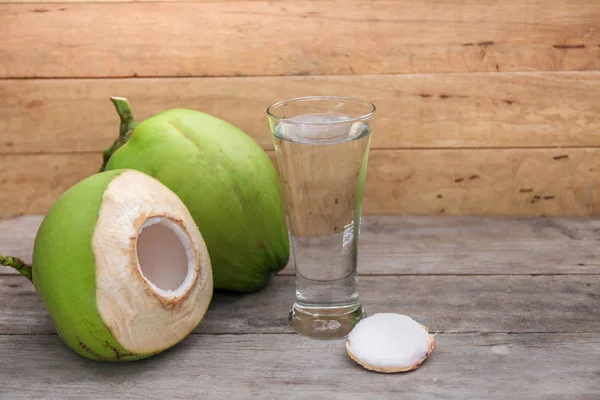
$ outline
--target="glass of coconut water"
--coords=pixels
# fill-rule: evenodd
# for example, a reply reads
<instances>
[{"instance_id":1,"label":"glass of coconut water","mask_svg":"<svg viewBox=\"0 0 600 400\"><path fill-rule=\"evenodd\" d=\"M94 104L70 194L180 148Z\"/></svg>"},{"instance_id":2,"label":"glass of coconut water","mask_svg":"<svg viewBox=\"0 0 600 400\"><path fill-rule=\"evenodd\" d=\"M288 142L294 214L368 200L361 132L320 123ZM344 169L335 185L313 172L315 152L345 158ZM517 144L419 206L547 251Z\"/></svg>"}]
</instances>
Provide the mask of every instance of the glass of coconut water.
<instances>
[{"instance_id":1,"label":"glass of coconut water","mask_svg":"<svg viewBox=\"0 0 600 400\"><path fill-rule=\"evenodd\" d=\"M296 297L289 316L290 326L298 333L317 338L344 338L364 315L357 289L357 256L363 192L375 105L363 100L349 97L303 97L278 102L270 106L267 111L279 166L280 180L291 237L296 279Z\"/></svg>"}]
</instances>

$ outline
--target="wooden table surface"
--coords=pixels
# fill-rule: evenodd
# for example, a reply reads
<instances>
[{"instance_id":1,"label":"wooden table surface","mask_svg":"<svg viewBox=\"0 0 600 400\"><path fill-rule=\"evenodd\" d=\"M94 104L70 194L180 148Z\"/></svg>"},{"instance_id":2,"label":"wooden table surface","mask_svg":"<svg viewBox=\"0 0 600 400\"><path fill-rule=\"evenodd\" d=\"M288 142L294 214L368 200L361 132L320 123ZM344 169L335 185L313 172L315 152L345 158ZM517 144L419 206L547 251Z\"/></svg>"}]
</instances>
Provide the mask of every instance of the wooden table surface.
<instances>
[{"instance_id":1,"label":"wooden table surface","mask_svg":"<svg viewBox=\"0 0 600 400\"><path fill-rule=\"evenodd\" d=\"M191 336L168 352L135 363L115 364L93 362L75 355L63 345L53 329L50 317L29 281L0 268L0 399L40 398L75 399L91 398L156 399L184 398L265 399L403 399L600 399L600 219L441 217L365 217L360 246L360 293L367 313L394 312L410 315L436 333L437 349L419 369L411 373L386 375L365 371L346 356L343 340L316 341L292 333L286 323L287 312L293 300L294 286L293 269L287 268L262 291L249 295L216 293L207 316ZM29 216L0 221L0 252L30 260L33 240L42 217Z\"/></svg>"}]
</instances>

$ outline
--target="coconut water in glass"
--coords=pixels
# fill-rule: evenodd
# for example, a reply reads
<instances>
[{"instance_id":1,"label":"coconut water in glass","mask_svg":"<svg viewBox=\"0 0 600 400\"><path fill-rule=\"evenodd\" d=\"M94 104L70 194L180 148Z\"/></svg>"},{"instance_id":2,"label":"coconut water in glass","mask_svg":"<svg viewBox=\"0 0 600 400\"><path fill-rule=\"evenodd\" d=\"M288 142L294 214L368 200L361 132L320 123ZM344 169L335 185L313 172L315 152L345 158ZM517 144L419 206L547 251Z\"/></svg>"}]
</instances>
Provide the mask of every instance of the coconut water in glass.
<instances>
[{"instance_id":1,"label":"coconut water in glass","mask_svg":"<svg viewBox=\"0 0 600 400\"><path fill-rule=\"evenodd\" d=\"M305 97L278 102L269 107L268 114L276 152L295 265L296 290L294 303L289 314L290 325L298 333L317 338L340 338L346 336L363 315L357 287L357 258L363 191L372 129L371 125L375 107L362 99L342 97Z\"/></svg>"}]
</instances>

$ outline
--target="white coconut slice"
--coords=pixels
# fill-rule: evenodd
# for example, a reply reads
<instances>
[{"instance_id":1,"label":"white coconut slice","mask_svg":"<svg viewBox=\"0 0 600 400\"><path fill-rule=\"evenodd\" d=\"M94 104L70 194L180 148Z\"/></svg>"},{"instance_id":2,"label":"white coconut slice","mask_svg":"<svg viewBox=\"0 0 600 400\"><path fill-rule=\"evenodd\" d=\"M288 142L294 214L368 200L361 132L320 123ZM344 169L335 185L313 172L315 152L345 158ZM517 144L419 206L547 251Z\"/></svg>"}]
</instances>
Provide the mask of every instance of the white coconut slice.
<instances>
[{"instance_id":1,"label":"white coconut slice","mask_svg":"<svg viewBox=\"0 0 600 400\"><path fill-rule=\"evenodd\" d=\"M131 352L141 354L153 353L169 347L183 339L199 322L205 314L212 296L212 273L210 260L204 241L185 205L177 196L158 181L137 171L128 171L114 178L104 193L93 237L94 256L96 260L96 300L99 313L118 343Z\"/></svg>"},{"instance_id":2,"label":"white coconut slice","mask_svg":"<svg viewBox=\"0 0 600 400\"><path fill-rule=\"evenodd\" d=\"M435 340L433 335L429 334L426 328L406 315L390 313L378 313L360 321L349 334L346 344L346 349L350 357L365 368L374 371L387 373L404 372L416 369L431 353L435 347Z\"/></svg>"}]
</instances>

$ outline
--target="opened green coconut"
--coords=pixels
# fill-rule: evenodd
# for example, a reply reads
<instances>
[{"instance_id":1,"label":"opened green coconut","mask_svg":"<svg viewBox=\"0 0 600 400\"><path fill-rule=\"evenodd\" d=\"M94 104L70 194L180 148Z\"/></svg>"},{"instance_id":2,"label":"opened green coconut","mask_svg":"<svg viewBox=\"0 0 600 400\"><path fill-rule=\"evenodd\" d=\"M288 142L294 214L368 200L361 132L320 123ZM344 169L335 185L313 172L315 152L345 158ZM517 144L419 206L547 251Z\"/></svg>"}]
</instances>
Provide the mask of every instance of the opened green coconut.
<instances>
[{"instance_id":1,"label":"opened green coconut","mask_svg":"<svg viewBox=\"0 0 600 400\"><path fill-rule=\"evenodd\" d=\"M128 101L123 98L111 98L121 118L120 135L111 148L105 150L103 170L127 168L139 170L156 178L176 193L184 202L202 233L211 257L215 288L227 289L242 292L253 292L264 286L273 275L285 267L289 256L288 238L278 178L270 158L256 142L242 131L229 123L207 114L187 109L172 109L155 115L139 123L134 121Z\"/></svg>"},{"instance_id":2,"label":"opened green coconut","mask_svg":"<svg viewBox=\"0 0 600 400\"><path fill-rule=\"evenodd\" d=\"M187 336L201 321L211 300L213 289L210 259L202 237L186 207L174 193L155 179L134 170L115 170L94 175L78 183L62 195L45 217L35 239L32 267L21 260L0 255L0 264L13 266L31 280L48 308L60 337L74 351L90 359L110 361L126 361L144 358L171 347Z\"/></svg>"}]
</instances>

